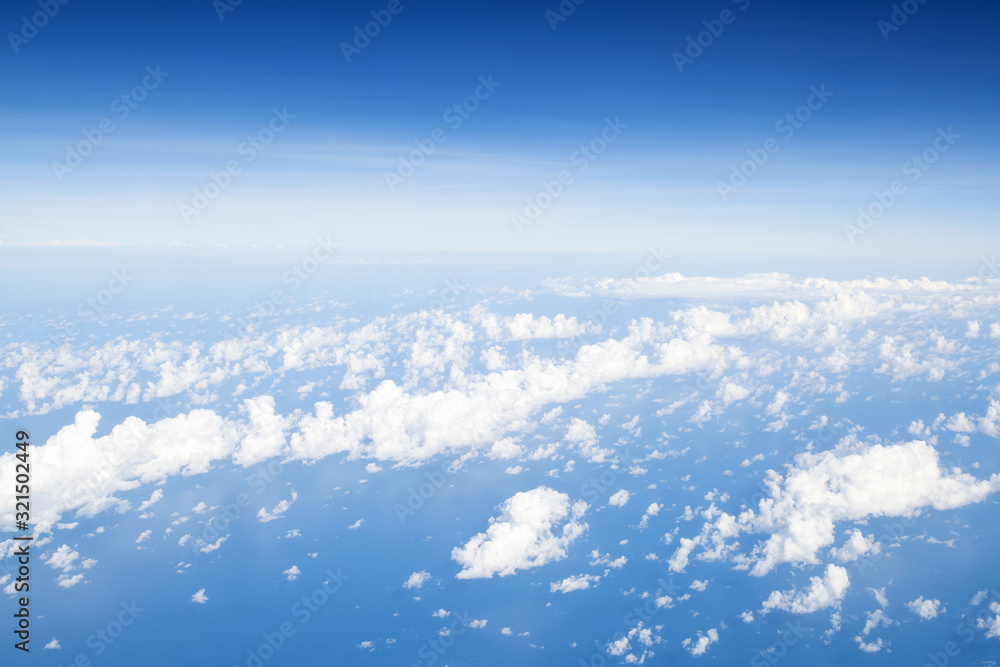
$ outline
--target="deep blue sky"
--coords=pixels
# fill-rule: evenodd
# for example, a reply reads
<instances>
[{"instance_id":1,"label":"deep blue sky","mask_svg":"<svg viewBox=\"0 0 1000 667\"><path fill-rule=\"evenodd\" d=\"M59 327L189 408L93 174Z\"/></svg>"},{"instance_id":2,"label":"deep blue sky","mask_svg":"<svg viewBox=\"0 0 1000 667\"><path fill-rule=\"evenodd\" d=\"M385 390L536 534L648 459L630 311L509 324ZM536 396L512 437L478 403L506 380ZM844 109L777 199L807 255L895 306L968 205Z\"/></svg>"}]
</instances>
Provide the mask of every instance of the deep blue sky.
<instances>
[{"instance_id":1,"label":"deep blue sky","mask_svg":"<svg viewBox=\"0 0 1000 667\"><path fill-rule=\"evenodd\" d=\"M388 2L270 2L245 0L220 22L210 0L146 3L72 0L16 53L4 39L0 175L6 192L2 230L7 244L81 240L144 245L309 245L318 233L332 233L346 245L373 248L617 249L627 251L666 241L678 252L783 252L853 256L974 257L1000 244L996 225L998 7L988 2L930 0L885 40L876 23L892 15L891 2L800 3L759 0L702 2L585 2L553 31L544 13L559 2L466 3L402 0L403 9L348 65L339 46ZM266 125L275 106L297 116L207 209L184 224L179 208L238 152L239 142ZM112 100L141 82L147 65L170 74L75 170L59 182L51 165L108 116ZM881 219L851 246L842 228L896 178L908 189ZM383 175L436 128L446 129L449 140L393 193ZM533 224L517 234L510 218L566 167L575 180ZM716 186L770 136L779 139L780 150L726 202ZM598 136L607 118L619 117L629 129L581 174L569 162L576 148ZM949 126L962 137L916 182L909 181L901 166ZM726 8L736 19L680 74L671 57ZM445 109L475 91L478 77L490 75L502 85L459 128L451 129L441 118ZM776 131L774 122L806 101L811 87L823 85L834 94L790 139ZM20 31L21 17L39 11L36 2L5 2L0 18L5 33Z\"/></svg>"}]
</instances>

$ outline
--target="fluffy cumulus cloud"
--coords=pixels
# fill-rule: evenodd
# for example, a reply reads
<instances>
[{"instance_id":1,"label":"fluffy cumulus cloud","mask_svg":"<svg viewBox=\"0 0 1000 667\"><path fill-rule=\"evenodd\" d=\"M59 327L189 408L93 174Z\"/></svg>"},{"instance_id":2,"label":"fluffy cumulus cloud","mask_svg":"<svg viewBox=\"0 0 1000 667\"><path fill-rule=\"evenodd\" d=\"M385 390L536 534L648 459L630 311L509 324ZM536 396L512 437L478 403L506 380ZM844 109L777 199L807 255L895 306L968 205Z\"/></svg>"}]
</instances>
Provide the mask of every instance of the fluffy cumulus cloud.
<instances>
[{"instance_id":1,"label":"fluffy cumulus cloud","mask_svg":"<svg viewBox=\"0 0 1000 667\"><path fill-rule=\"evenodd\" d=\"M630 492L624 489L621 489L613 494L609 499L608 504L611 506L622 507L630 500Z\"/></svg>"},{"instance_id":2,"label":"fluffy cumulus cloud","mask_svg":"<svg viewBox=\"0 0 1000 667\"><path fill-rule=\"evenodd\" d=\"M298 498L297 494L293 489L290 499L280 501L275 507L270 510L263 508L259 509L257 515L259 521L263 523L270 522L282 518L285 513Z\"/></svg>"},{"instance_id":3,"label":"fluffy cumulus cloud","mask_svg":"<svg viewBox=\"0 0 1000 667\"><path fill-rule=\"evenodd\" d=\"M581 500L571 504L570 496L542 486L532 490L517 493L500 505L501 515L490 519L490 525L486 532L477 534L463 546L453 549L451 556L462 568L457 577L462 579L489 578L496 574L502 577L513 574L520 569L537 567L566 557L568 546L587 530L587 524L580 521L589 506Z\"/></svg>"},{"instance_id":4,"label":"fluffy cumulus cloud","mask_svg":"<svg viewBox=\"0 0 1000 667\"><path fill-rule=\"evenodd\" d=\"M191 596L191 601L198 604L205 604L209 599L205 591L206 589L202 588L195 593Z\"/></svg>"},{"instance_id":5,"label":"fluffy cumulus cloud","mask_svg":"<svg viewBox=\"0 0 1000 667\"><path fill-rule=\"evenodd\" d=\"M691 655L696 657L704 655L708 650L711 645L719 640L719 636L718 629L712 628L703 633L699 632L696 639L687 638L681 643Z\"/></svg>"},{"instance_id":6,"label":"fluffy cumulus cloud","mask_svg":"<svg viewBox=\"0 0 1000 667\"><path fill-rule=\"evenodd\" d=\"M550 584L550 592L557 592L565 594L571 592L590 588L592 584L599 582L600 577L596 575L590 575L582 574L575 576L571 576L559 582L554 582Z\"/></svg>"},{"instance_id":7,"label":"fluffy cumulus cloud","mask_svg":"<svg viewBox=\"0 0 1000 667\"><path fill-rule=\"evenodd\" d=\"M405 588L418 590L422 588L426 582L431 579L431 575L425 570L413 572L403 584Z\"/></svg>"},{"instance_id":8,"label":"fluffy cumulus cloud","mask_svg":"<svg viewBox=\"0 0 1000 667\"><path fill-rule=\"evenodd\" d=\"M929 620L934 618L940 614L947 611L939 599L925 599L921 596L916 599L906 603L907 608L923 620Z\"/></svg>"},{"instance_id":9,"label":"fluffy cumulus cloud","mask_svg":"<svg viewBox=\"0 0 1000 667\"><path fill-rule=\"evenodd\" d=\"M799 453L783 477L774 471L768 471L764 484L769 496L737 517L720 511L694 538L683 538L669 562L672 571L682 571L695 549L704 548L700 557L709 560L730 557L757 576L765 574L781 563L819 563L819 550L831 547L835 541L837 523L886 516L911 516L925 507L944 511L981 501L1000 488L1000 473L982 480L956 469L945 469L940 465L938 451L927 442L918 440L892 445L860 441L851 434L831 450ZM847 542L831 553L844 563L876 548L871 537L852 532ZM747 554L735 554L733 539L743 532L769 534L768 538Z\"/></svg>"},{"instance_id":10,"label":"fluffy cumulus cloud","mask_svg":"<svg viewBox=\"0 0 1000 667\"><path fill-rule=\"evenodd\" d=\"M825 570L823 576L815 576L810 578L810 585L807 589L800 591L794 588L786 591L773 591L767 599L762 603L761 613L765 614L775 609L779 609L797 614L808 614L829 607L838 605L845 595L850 585L848 574L845 568L830 563Z\"/></svg>"}]
</instances>

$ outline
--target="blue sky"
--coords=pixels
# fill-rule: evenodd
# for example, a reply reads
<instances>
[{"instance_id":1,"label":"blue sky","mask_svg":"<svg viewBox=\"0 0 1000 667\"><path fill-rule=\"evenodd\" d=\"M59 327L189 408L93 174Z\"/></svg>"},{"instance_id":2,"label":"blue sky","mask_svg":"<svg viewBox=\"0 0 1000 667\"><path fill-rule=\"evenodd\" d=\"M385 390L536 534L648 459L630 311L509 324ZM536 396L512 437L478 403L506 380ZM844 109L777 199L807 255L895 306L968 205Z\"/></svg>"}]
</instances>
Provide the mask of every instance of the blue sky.
<instances>
[{"instance_id":1,"label":"blue sky","mask_svg":"<svg viewBox=\"0 0 1000 667\"><path fill-rule=\"evenodd\" d=\"M885 39L877 21L892 19L891 3L808 4L787 2L583 3L553 30L545 11L559 11L556 2L517 2L498 5L409 1L348 64L340 46L387 4L244 1L220 20L210 1L146 4L69 2L25 43L6 46L4 117L0 178L8 192L2 229L5 244L83 241L132 245L309 245L317 234L333 232L348 247L407 249L603 250L634 251L664 241L680 252L774 252L875 261L889 257L973 257L997 238L995 211L997 24L1000 11L986 2L927 2ZM843 229L898 178L907 189L864 235L851 244ZM387 187L385 174L437 128L448 136L394 192ZM724 202L717 185L771 137L780 148ZM204 210L185 221L179 209L235 158L241 171ZM573 181L519 234L511 220L566 168ZM115 126L79 165L59 180L52 166L108 117ZM933 145L940 128L960 136L916 182L902 172L904 162ZM571 158L615 117L627 128L580 172ZM726 9L731 20L680 73L673 57ZM249 163L239 144L269 124L275 108L295 116ZM481 76L500 83L457 128L442 117L448 108L475 93ZM807 102L813 85L833 93L790 137L774 124ZM122 119L113 101L142 83L148 66L169 73ZM21 1L5 4L0 23L14 33L39 6Z\"/></svg>"}]
</instances>

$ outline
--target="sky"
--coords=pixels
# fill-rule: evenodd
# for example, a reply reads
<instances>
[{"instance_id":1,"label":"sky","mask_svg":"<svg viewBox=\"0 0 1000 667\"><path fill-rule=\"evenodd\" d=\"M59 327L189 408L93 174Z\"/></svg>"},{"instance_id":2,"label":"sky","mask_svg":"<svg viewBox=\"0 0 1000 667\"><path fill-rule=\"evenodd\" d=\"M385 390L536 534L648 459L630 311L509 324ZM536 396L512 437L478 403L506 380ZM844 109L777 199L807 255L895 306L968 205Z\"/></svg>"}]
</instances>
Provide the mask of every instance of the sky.
<instances>
[{"instance_id":1,"label":"sky","mask_svg":"<svg viewBox=\"0 0 1000 667\"><path fill-rule=\"evenodd\" d=\"M346 3L210 0L163 2L16 0L4 4L0 112L0 468L1 661L53 667L104 665L566 665L699 664L995 666L1000 640L997 509L1000 498L1000 232L997 227L997 5L963 0L814 3L755 0L687 0L669 3L544 0L495 4L398 0ZM30 655L11 643L16 610L29 610ZM31 537L30 590L20 580L17 537ZM21 474L30 477L29 510L17 506Z\"/></svg>"},{"instance_id":2,"label":"sky","mask_svg":"<svg viewBox=\"0 0 1000 667\"><path fill-rule=\"evenodd\" d=\"M386 3L263 2L66 3L35 32L23 22L39 10L35 2L6 2L0 20L7 33L0 178L7 193L1 230L3 244L114 243L130 246L309 246L318 234L333 233L345 247L378 250L640 251L650 243L666 243L683 253L776 253L874 263L889 258L976 259L984 243L996 244L996 103L999 12L991 2L928 2L894 18L891 3L697 2L563 3L517 2L495 5L403 0L387 14ZM845 229L890 190L896 180L901 191L859 236ZM374 16L386 22L367 43L356 35ZM915 169L908 161L927 150L934 161Z\"/></svg>"}]
</instances>

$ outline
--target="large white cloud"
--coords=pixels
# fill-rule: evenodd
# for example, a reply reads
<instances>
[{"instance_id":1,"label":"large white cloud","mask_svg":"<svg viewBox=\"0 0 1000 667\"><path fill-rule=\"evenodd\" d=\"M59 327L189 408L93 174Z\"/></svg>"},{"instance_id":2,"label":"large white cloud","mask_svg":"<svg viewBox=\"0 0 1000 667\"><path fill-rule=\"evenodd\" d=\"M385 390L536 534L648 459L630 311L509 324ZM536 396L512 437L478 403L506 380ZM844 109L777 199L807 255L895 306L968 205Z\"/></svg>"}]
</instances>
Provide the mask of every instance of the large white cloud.
<instances>
[{"instance_id":1,"label":"large white cloud","mask_svg":"<svg viewBox=\"0 0 1000 667\"><path fill-rule=\"evenodd\" d=\"M938 453L931 445L919 440L892 445L865 443L852 435L845 438L832 450L799 453L783 477L771 469L764 483L770 496L760 501L756 509L747 509L737 517L723 512L704 525L700 535L682 540L670 563L671 570L681 571L697 546L706 548L701 558L714 559L730 556L742 567L749 567L753 575L763 575L782 563L819 563L818 552L834 544L837 522L865 520L870 517L889 516L910 517L927 506L942 511L981 501L1000 488L1000 473L982 481L957 469L946 470L940 465ZM770 536L746 555L734 554L735 546L730 540L742 532L764 533ZM848 560L875 547L870 539L852 535L853 541L833 552L841 560Z\"/></svg>"},{"instance_id":2,"label":"large white cloud","mask_svg":"<svg viewBox=\"0 0 1000 667\"><path fill-rule=\"evenodd\" d=\"M536 567L565 558L569 545L587 530L587 524L580 521L589 506L581 500L571 504L570 496L542 486L532 490L517 493L500 505L501 515L490 520L490 525L486 532L477 534L463 546L452 549L452 558L463 568L456 576L461 579L490 578L495 574L502 577L513 574L518 570Z\"/></svg>"}]
</instances>

